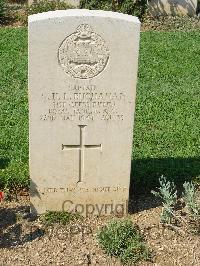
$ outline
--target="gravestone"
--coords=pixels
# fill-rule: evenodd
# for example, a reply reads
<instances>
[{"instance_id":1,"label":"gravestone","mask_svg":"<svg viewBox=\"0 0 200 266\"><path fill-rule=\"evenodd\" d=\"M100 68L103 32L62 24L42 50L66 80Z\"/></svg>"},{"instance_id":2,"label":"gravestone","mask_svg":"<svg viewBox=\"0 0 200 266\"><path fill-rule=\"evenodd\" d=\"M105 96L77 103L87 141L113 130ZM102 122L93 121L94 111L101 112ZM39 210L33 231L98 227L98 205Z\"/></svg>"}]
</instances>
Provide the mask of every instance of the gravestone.
<instances>
[{"instance_id":1,"label":"gravestone","mask_svg":"<svg viewBox=\"0 0 200 266\"><path fill-rule=\"evenodd\" d=\"M125 213L127 209L127 203L129 195L129 189L134 115L139 43L140 22L136 17L112 12L81 10L67 10L50 12L29 16L29 99L30 121L30 161L31 195L32 212L43 213L48 210L78 211L84 215L95 214Z\"/></svg>"}]
</instances>

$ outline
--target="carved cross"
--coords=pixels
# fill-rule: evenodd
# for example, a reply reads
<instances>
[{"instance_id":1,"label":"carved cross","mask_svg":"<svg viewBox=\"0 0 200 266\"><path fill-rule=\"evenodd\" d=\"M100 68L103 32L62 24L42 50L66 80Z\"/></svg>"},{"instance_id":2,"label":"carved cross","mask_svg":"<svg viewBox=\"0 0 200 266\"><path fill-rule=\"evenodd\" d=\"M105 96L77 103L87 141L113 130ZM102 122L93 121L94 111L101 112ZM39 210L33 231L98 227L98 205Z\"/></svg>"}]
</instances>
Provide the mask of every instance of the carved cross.
<instances>
[{"instance_id":1,"label":"carved cross","mask_svg":"<svg viewBox=\"0 0 200 266\"><path fill-rule=\"evenodd\" d=\"M85 153L85 149L98 149L102 150L102 144L92 145L86 145L85 142L85 131L86 125L79 125L80 129L80 144L78 145L66 145L62 144L62 150L70 150L74 149L79 151L79 178L78 183L81 182L83 182L84 178L84 169Z\"/></svg>"}]
</instances>

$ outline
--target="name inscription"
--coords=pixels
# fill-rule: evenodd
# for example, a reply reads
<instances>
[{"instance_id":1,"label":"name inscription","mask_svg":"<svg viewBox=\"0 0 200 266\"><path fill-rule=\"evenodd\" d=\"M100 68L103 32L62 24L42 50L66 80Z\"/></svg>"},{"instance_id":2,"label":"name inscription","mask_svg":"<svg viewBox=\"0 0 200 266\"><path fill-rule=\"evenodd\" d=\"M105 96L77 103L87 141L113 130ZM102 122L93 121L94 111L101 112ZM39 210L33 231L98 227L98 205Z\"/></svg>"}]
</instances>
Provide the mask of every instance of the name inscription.
<instances>
[{"instance_id":1,"label":"name inscription","mask_svg":"<svg viewBox=\"0 0 200 266\"><path fill-rule=\"evenodd\" d=\"M47 111L40 115L40 120L45 121L53 121L57 120L68 121L92 121L96 120L119 121L123 121L125 117L124 116L123 109L124 105L128 103L126 94L123 92L106 92L106 90L100 92L95 85L84 86L69 84L67 88L66 92L58 93L60 92L43 93L41 96L46 110Z\"/></svg>"}]
</instances>

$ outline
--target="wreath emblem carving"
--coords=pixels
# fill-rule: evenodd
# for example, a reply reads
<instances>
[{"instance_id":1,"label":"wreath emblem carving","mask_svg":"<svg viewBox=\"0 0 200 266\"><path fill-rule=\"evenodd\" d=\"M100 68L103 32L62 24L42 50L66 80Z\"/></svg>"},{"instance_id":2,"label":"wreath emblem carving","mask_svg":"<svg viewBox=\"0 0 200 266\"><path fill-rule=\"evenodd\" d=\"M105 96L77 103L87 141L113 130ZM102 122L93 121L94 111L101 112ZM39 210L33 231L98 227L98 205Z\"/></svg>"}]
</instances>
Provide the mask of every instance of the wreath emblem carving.
<instances>
[{"instance_id":1,"label":"wreath emblem carving","mask_svg":"<svg viewBox=\"0 0 200 266\"><path fill-rule=\"evenodd\" d=\"M76 30L76 31L64 39L59 48L58 53L58 58L61 66L67 74L75 78L83 79L87 79L92 78L96 76L104 70L108 62L109 58L109 51L108 47L102 37L94 32L92 28L87 24L81 24Z\"/></svg>"}]
</instances>

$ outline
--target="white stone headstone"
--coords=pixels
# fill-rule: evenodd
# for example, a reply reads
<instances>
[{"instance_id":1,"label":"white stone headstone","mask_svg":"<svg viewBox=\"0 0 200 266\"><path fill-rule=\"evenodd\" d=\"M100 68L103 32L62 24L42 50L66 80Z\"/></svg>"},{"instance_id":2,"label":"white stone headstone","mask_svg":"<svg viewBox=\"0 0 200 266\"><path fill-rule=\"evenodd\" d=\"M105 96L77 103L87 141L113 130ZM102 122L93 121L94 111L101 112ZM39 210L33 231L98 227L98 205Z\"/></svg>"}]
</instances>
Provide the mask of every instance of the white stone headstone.
<instances>
[{"instance_id":1,"label":"white stone headstone","mask_svg":"<svg viewBox=\"0 0 200 266\"><path fill-rule=\"evenodd\" d=\"M129 190L134 116L139 46L140 21L135 17L112 12L80 10L50 12L29 16L29 97L30 119L30 167L32 212L43 213L48 210L54 210L77 211L85 215L90 214L105 214L126 212Z\"/></svg>"}]
</instances>

